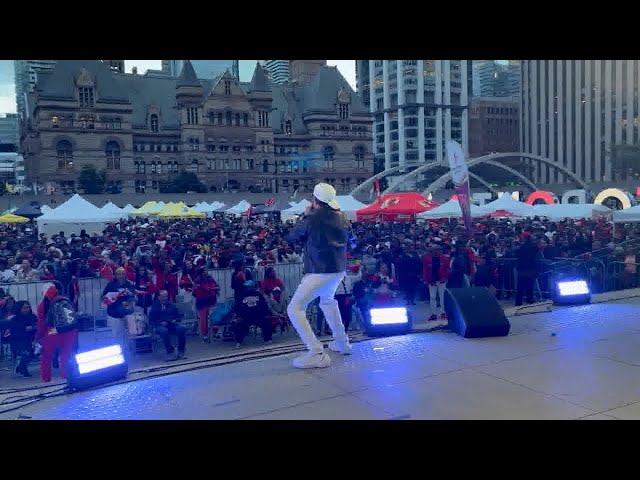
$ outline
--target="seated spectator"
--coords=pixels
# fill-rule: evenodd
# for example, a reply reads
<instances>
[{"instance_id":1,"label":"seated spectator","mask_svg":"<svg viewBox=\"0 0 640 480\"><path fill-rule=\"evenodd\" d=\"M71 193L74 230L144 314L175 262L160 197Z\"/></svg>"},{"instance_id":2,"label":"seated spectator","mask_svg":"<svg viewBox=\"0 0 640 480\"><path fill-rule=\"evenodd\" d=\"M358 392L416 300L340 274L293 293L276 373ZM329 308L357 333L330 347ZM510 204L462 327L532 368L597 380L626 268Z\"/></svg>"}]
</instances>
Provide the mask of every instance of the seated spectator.
<instances>
[{"instance_id":1,"label":"seated spectator","mask_svg":"<svg viewBox=\"0 0 640 480\"><path fill-rule=\"evenodd\" d=\"M284 331L288 323L287 310L288 304L279 286L272 289L271 294L267 298L267 302L272 313L272 327L280 326L282 332Z\"/></svg>"},{"instance_id":2,"label":"seated spectator","mask_svg":"<svg viewBox=\"0 0 640 480\"><path fill-rule=\"evenodd\" d=\"M21 264L21 266L16 275L16 280L20 282L29 282L36 281L40 280L40 274L37 270L33 269L31 261L27 259L24 259Z\"/></svg>"},{"instance_id":3,"label":"seated spectator","mask_svg":"<svg viewBox=\"0 0 640 480\"><path fill-rule=\"evenodd\" d=\"M154 276L153 282L157 291L166 290L169 295L169 300L173 303L175 303L177 298L178 284L177 274L173 273L173 268L171 263L167 262L162 265L162 268Z\"/></svg>"},{"instance_id":4,"label":"seated spectator","mask_svg":"<svg viewBox=\"0 0 640 480\"><path fill-rule=\"evenodd\" d=\"M268 344L272 342L272 334L271 311L262 293L257 289L253 280L249 280L245 282L243 291L236 306L236 321L232 327L236 343L236 348L240 348L244 339L249 331L250 326L255 325L260 327L264 342Z\"/></svg>"},{"instance_id":5,"label":"seated spectator","mask_svg":"<svg viewBox=\"0 0 640 480\"><path fill-rule=\"evenodd\" d=\"M136 306L142 309L146 315L149 308L153 302L154 286L148 271L145 267L142 266L138 268L135 282Z\"/></svg>"},{"instance_id":6,"label":"seated spectator","mask_svg":"<svg viewBox=\"0 0 640 480\"><path fill-rule=\"evenodd\" d=\"M28 370L28 365L33 355L33 343L36 331L37 319L33 313L29 302L25 301L20 301L15 304L13 310L14 316L10 317L8 330L10 346L13 354L17 360L17 365L15 369L15 373L24 377L30 377L32 376Z\"/></svg>"},{"instance_id":7,"label":"seated spectator","mask_svg":"<svg viewBox=\"0 0 640 480\"><path fill-rule=\"evenodd\" d=\"M124 352L128 352L129 338L127 323L127 317L133 315L134 311L135 295L135 285L127 280L124 268L118 268L115 272L115 278L106 285L102 295L103 299L103 304L107 306L108 323L115 341L120 344Z\"/></svg>"},{"instance_id":8,"label":"seated spectator","mask_svg":"<svg viewBox=\"0 0 640 480\"><path fill-rule=\"evenodd\" d=\"M265 277L261 284L261 288L264 293L268 298L276 287L280 289L281 292L284 291L284 285L283 281L279 278L277 278L275 270L273 267L267 267L265 271Z\"/></svg>"},{"instance_id":9,"label":"seated spectator","mask_svg":"<svg viewBox=\"0 0 640 480\"><path fill-rule=\"evenodd\" d=\"M15 272L9 268L8 263L5 259L0 259L0 283L4 283L11 282L15 280Z\"/></svg>"},{"instance_id":10,"label":"seated spectator","mask_svg":"<svg viewBox=\"0 0 640 480\"><path fill-rule=\"evenodd\" d=\"M16 303L14 297L9 295L4 297L0 302L0 320L6 320L10 318L14 314L13 310Z\"/></svg>"},{"instance_id":11,"label":"seated spectator","mask_svg":"<svg viewBox=\"0 0 640 480\"><path fill-rule=\"evenodd\" d=\"M157 300L154 302L149 311L149 319L151 324L164 343L167 357L167 361L171 361L185 358L186 334L186 328L180 324L181 315L175 304L170 301L169 294L166 290L161 290L158 294ZM176 353L169 336L174 334L177 338L178 347Z\"/></svg>"}]
</instances>

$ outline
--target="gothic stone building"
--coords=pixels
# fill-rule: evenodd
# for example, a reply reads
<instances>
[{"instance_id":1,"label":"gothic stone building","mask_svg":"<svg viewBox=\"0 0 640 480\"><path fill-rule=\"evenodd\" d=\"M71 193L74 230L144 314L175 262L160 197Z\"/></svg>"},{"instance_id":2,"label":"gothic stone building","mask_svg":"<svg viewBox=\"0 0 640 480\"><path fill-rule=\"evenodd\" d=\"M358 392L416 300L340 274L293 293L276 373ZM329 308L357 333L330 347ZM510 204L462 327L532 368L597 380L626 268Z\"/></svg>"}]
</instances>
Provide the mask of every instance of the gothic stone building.
<instances>
[{"instance_id":1,"label":"gothic stone building","mask_svg":"<svg viewBox=\"0 0 640 480\"><path fill-rule=\"evenodd\" d=\"M120 187L124 191L157 191L159 185L184 170L194 172L211 191L231 190L282 193L309 192L318 181L330 182L341 193L348 192L372 174L372 117L337 69L315 61L292 61L310 63L293 70L305 73L283 85L270 85L263 67L257 64L251 83L241 83L228 72L215 79L199 80L188 60L178 78L118 73L99 61L60 60L50 73L41 75L31 102L31 115L23 129L22 147L30 180L53 190L68 191L77 188L78 176L83 166L91 165L106 172L107 185ZM315 74L308 73L315 67Z\"/></svg>"}]
</instances>

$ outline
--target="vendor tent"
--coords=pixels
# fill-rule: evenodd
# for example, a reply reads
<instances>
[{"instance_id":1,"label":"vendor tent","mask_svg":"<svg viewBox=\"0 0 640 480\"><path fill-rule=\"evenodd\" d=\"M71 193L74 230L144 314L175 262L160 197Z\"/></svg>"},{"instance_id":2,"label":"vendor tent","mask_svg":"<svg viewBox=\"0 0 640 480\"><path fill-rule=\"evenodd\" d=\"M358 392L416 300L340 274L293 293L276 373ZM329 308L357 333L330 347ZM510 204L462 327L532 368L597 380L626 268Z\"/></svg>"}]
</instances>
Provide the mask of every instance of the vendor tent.
<instances>
[{"instance_id":1,"label":"vendor tent","mask_svg":"<svg viewBox=\"0 0 640 480\"><path fill-rule=\"evenodd\" d=\"M106 203L101 209L102 211L119 219L128 217L128 213L113 203L111 202Z\"/></svg>"},{"instance_id":2,"label":"vendor tent","mask_svg":"<svg viewBox=\"0 0 640 480\"><path fill-rule=\"evenodd\" d=\"M597 204L538 204L533 207L536 216L545 217L553 221L560 221L566 219L588 219L611 216L612 210L603 205Z\"/></svg>"},{"instance_id":3,"label":"vendor tent","mask_svg":"<svg viewBox=\"0 0 640 480\"><path fill-rule=\"evenodd\" d=\"M163 208L157 215L158 219L179 218L204 218L207 214L200 212L198 212L190 208L181 202L178 204L170 203Z\"/></svg>"},{"instance_id":4,"label":"vendor tent","mask_svg":"<svg viewBox=\"0 0 640 480\"><path fill-rule=\"evenodd\" d=\"M37 219L38 231L50 236L61 231L68 235L72 233L78 234L83 230L90 234L93 233L101 233L105 228L106 224L114 220L112 216L108 215L99 208L82 198L80 195L76 194L68 200L55 209L44 214Z\"/></svg>"},{"instance_id":5,"label":"vendor tent","mask_svg":"<svg viewBox=\"0 0 640 480\"><path fill-rule=\"evenodd\" d=\"M462 218L462 213L459 202L456 200L449 200L449 201L435 208L421 213L417 215L417 219L439 219ZM479 216L478 211L477 211L479 207L475 205L471 205L471 216Z\"/></svg>"},{"instance_id":6,"label":"vendor tent","mask_svg":"<svg viewBox=\"0 0 640 480\"><path fill-rule=\"evenodd\" d=\"M478 207L475 216L491 216L497 214L502 214L503 216L520 217L531 217L535 216L534 207L525 203L516 200L508 193L504 193L499 198L485 205Z\"/></svg>"},{"instance_id":7,"label":"vendor tent","mask_svg":"<svg viewBox=\"0 0 640 480\"><path fill-rule=\"evenodd\" d=\"M232 207L226 210L225 213L238 216L245 214L249 209L251 206L251 204L245 200L243 200L239 202L239 203Z\"/></svg>"},{"instance_id":8,"label":"vendor tent","mask_svg":"<svg viewBox=\"0 0 640 480\"><path fill-rule=\"evenodd\" d=\"M30 219L36 218L42 215L44 212L41 211L41 207L36 203L36 204L29 203L15 209L11 213L22 217L26 217Z\"/></svg>"},{"instance_id":9,"label":"vendor tent","mask_svg":"<svg viewBox=\"0 0 640 480\"><path fill-rule=\"evenodd\" d=\"M350 195L345 195L343 196L337 196L336 198L340 206L340 210L345 213L349 220L355 221L357 218L357 212L367 206Z\"/></svg>"},{"instance_id":10,"label":"vendor tent","mask_svg":"<svg viewBox=\"0 0 640 480\"><path fill-rule=\"evenodd\" d=\"M25 223L30 221L30 219L25 217L15 215L10 213L7 213L0 216L0 224L14 224Z\"/></svg>"},{"instance_id":11,"label":"vendor tent","mask_svg":"<svg viewBox=\"0 0 640 480\"><path fill-rule=\"evenodd\" d=\"M375 203L356 212L358 221L368 222L375 221L407 222L415 219L418 214L432 209L438 206L438 204L430 201L419 193L411 192L401 192L403 193L386 194L381 196Z\"/></svg>"},{"instance_id":12,"label":"vendor tent","mask_svg":"<svg viewBox=\"0 0 640 480\"><path fill-rule=\"evenodd\" d=\"M149 215L151 210L155 208L157 204L157 202L153 201L148 201L144 204L140 208L134 209L129 212L130 216L142 216Z\"/></svg>"},{"instance_id":13,"label":"vendor tent","mask_svg":"<svg viewBox=\"0 0 640 480\"><path fill-rule=\"evenodd\" d=\"M613 219L614 223L633 223L640 222L640 205L626 209L620 210L613 212Z\"/></svg>"},{"instance_id":14,"label":"vendor tent","mask_svg":"<svg viewBox=\"0 0 640 480\"><path fill-rule=\"evenodd\" d=\"M135 206L134 208L131 204L127 204L126 206L122 208L123 212L127 213L128 214L135 210Z\"/></svg>"}]
</instances>

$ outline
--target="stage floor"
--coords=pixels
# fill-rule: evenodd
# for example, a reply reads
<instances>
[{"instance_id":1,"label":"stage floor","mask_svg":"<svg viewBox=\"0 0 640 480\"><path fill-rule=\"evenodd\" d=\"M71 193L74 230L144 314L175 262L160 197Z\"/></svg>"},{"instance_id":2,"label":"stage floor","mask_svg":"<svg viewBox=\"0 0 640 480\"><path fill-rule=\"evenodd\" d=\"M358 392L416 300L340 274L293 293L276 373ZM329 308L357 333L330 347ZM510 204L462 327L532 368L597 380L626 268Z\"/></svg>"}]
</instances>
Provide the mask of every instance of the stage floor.
<instances>
[{"instance_id":1,"label":"stage floor","mask_svg":"<svg viewBox=\"0 0 640 480\"><path fill-rule=\"evenodd\" d=\"M333 365L328 369L300 371L289 366L294 354L203 369L128 383L46 400L0 415L2 419L404 419L640 419L640 320L637 315L640 298L616 302L566 308L512 318L512 334L506 338L464 339L450 333L436 332L378 339L356 343L352 356L344 357L332 353Z\"/></svg>"}]
</instances>

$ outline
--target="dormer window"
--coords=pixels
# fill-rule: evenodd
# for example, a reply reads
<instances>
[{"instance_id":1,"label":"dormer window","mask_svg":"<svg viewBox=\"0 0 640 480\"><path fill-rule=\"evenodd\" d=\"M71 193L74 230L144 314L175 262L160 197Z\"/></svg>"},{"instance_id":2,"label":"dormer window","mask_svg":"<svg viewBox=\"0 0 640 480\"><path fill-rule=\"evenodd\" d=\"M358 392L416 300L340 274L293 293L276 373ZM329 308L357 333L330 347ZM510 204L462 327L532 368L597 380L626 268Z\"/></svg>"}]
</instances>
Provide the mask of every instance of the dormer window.
<instances>
[{"instance_id":1,"label":"dormer window","mask_svg":"<svg viewBox=\"0 0 640 480\"><path fill-rule=\"evenodd\" d=\"M290 135L292 134L292 125L290 120L286 120L284 124L284 128L285 134Z\"/></svg>"},{"instance_id":2,"label":"dormer window","mask_svg":"<svg viewBox=\"0 0 640 480\"><path fill-rule=\"evenodd\" d=\"M230 95L231 93L231 82L229 81L225 81L224 83L225 91L225 95Z\"/></svg>"},{"instance_id":3,"label":"dormer window","mask_svg":"<svg viewBox=\"0 0 640 480\"><path fill-rule=\"evenodd\" d=\"M79 104L81 108L94 108L94 91L93 87L79 87L78 90L79 100Z\"/></svg>"},{"instance_id":4,"label":"dormer window","mask_svg":"<svg viewBox=\"0 0 640 480\"><path fill-rule=\"evenodd\" d=\"M52 127L56 128L59 127L59 117L57 116L52 116L51 121Z\"/></svg>"},{"instance_id":5,"label":"dormer window","mask_svg":"<svg viewBox=\"0 0 640 480\"><path fill-rule=\"evenodd\" d=\"M159 130L159 119L157 114L152 114L150 117L150 128L151 132L158 132Z\"/></svg>"},{"instance_id":6,"label":"dormer window","mask_svg":"<svg viewBox=\"0 0 640 480\"><path fill-rule=\"evenodd\" d=\"M339 119L344 120L348 119L349 117L349 104L345 103L341 103L339 104L338 105L338 113Z\"/></svg>"}]
</instances>

